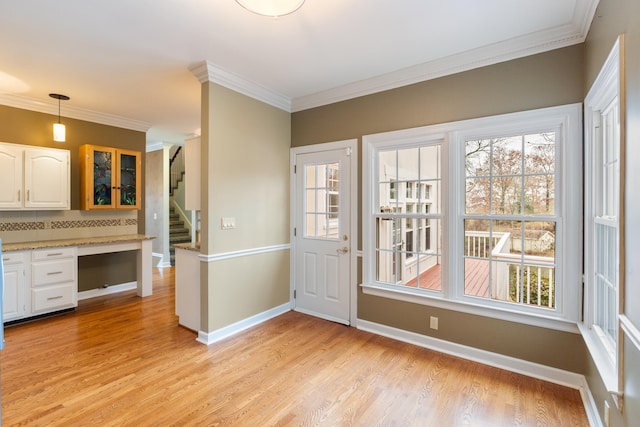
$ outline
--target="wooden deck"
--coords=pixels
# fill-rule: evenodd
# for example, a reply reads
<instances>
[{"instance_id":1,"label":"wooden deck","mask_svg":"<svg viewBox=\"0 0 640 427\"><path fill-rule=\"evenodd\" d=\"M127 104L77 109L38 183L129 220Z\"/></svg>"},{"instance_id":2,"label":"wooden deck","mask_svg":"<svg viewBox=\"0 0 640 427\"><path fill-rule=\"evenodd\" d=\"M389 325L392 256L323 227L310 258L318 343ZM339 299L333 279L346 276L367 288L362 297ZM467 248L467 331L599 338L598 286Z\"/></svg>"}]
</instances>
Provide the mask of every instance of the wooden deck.
<instances>
[{"instance_id":1,"label":"wooden deck","mask_svg":"<svg viewBox=\"0 0 640 427\"><path fill-rule=\"evenodd\" d=\"M465 295L489 298L489 262L477 259L465 258ZM441 290L441 264L438 264L423 272L420 276L409 281L404 285L410 287L419 287L420 289L437 290Z\"/></svg>"}]
</instances>

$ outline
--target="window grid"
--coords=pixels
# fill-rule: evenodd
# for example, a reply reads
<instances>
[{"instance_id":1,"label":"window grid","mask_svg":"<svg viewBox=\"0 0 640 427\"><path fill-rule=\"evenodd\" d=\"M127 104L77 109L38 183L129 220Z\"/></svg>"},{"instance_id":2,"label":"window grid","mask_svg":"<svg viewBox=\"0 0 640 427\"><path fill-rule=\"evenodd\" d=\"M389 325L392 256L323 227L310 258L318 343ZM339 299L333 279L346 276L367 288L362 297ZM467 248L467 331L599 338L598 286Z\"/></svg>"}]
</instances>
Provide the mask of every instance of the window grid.
<instances>
[{"instance_id":1,"label":"window grid","mask_svg":"<svg viewBox=\"0 0 640 427\"><path fill-rule=\"evenodd\" d=\"M573 160L581 155L580 103L363 136L365 181L363 188L363 293L565 330L566 320L577 321L580 314L580 282L582 264L574 255L582 251L580 221L566 221L581 215L582 164ZM407 201L415 205L411 220L416 220L414 253L435 256L441 269L437 293L409 287L410 279L420 275L402 268L408 266L403 250L400 257L393 258L402 281L395 281L384 272L392 269L386 257L399 254L385 236L384 221L398 220L387 227L401 228L399 235L406 238L403 220L408 216L405 210ZM519 136L519 154L510 159L517 171L486 166L486 172L476 171L482 162L467 162L466 142ZM442 154L436 181L433 176L409 177L397 159L384 159L385 153L399 153L420 146L423 140L438 146ZM470 274L473 261L495 264L490 273L479 271L486 278L484 295L465 289L465 274ZM502 206L487 190L501 182L513 184L505 194L512 198ZM514 285L500 295L497 288L491 289L492 276L501 271ZM418 200L407 200L405 182L417 183L413 190ZM522 137L537 135L536 144L523 144ZM395 182L395 200L390 200L391 182ZM486 144L483 155L488 159L492 153ZM504 251L489 259L492 253L501 247ZM417 212L425 216L414 218Z\"/></svg>"},{"instance_id":2,"label":"window grid","mask_svg":"<svg viewBox=\"0 0 640 427\"><path fill-rule=\"evenodd\" d=\"M524 134L509 137L470 139L465 140L465 186L464 243L465 251L463 255L465 295L545 308L555 309L555 250L556 220L553 200L555 177L555 132Z\"/></svg>"},{"instance_id":3,"label":"window grid","mask_svg":"<svg viewBox=\"0 0 640 427\"><path fill-rule=\"evenodd\" d=\"M338 239L340 234L338 217L339 217L339 163L330 163L328 164L321 164L305 165L304 169L305 177L305 199L304 204L305 208L304 217L305 224L304 228L305 232L304 236L308 238L329 239Z\"/></svg>"},{"instance_id":4,"label":"window grid","mask_svg":"<svg viewBox=\"0 0 640 427\"><path fill-rule=\"evenodd\" d=\"M432 143L381 151L378 160L381 172L377 177L379 191L376 198L377 208L375 213L376 233L376 280L384 283L425 289L426 271L431 270L429 290L441 290L439 266L443 255L432 249L436 247L431 240L435 234L430 221L440 218L440 214L431 212L426 206L433 206L434 200L424 198L434 192L431 188L439 185L440 177L436 176L439 168L432 165L440 162L440 145Z\"/></svg>"}]
</instances>

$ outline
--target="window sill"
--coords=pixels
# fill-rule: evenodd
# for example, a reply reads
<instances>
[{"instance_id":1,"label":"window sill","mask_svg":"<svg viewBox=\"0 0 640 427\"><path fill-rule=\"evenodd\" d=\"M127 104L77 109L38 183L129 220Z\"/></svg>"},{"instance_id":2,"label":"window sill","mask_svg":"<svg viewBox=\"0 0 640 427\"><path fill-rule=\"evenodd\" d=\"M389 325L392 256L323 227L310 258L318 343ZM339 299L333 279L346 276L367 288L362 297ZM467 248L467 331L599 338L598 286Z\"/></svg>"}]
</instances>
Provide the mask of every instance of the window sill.
<instances>
[{"instance_id":1,"label":"window sill","mask_svg":"<svg viewBox=\"0 0 640 427\"><path fill-rule=\"evenodd\" d=\"M374 284L361 284L362 289L364 294L408 302L476 315L549 329L574 333L580 333L580 332L575 322L529 313L523 313L515 311L475 304L469 302L446 299L432 292L427 291L421 292L408 289L392 289L387 287Z\"/></svg>"},{"instance_id":2,"label":"window sill","mask_svg":"<svg viewBox=\"0 0 640 427\"><path fill-rule=\"evenodd\" d=\"M608 392L618 392L618 376L616 370L616 364L609 353L604 347L597 334L594 330L582 322L578 322L578 326L581 334L582 335L588 350L600 376Z\"/></svg>"}]
</instances>

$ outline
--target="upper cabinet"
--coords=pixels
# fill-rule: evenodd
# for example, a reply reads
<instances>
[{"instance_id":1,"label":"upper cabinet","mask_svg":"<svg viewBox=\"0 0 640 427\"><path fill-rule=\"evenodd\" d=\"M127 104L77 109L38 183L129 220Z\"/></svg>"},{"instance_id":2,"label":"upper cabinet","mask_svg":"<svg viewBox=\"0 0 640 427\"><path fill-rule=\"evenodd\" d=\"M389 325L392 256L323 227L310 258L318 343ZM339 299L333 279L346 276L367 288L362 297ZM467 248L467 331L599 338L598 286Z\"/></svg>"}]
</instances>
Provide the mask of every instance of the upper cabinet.
<instances>
[{"instance_id":1,"label":"upper cabinet","mask_svg":"<svg viewBox=\"0 0 640 427\"><path fill-rule=\"evenodd\" d=\"M0 143L0 204L0 210L70 210L70 154L68 150L30 146L7 143Z\"/></svg>"},{"instance_id":2,"label":"upper cabinet","mask_svg":"<svg viewBox=\"0 0 640 427\"><path fill-rule=\"evenodd\" d=\"M136 151L89 145L82 145L80 149L80 208L84 210L103 209L140 209L140 192L141 153Z\"/></svg>"}]
</instances>

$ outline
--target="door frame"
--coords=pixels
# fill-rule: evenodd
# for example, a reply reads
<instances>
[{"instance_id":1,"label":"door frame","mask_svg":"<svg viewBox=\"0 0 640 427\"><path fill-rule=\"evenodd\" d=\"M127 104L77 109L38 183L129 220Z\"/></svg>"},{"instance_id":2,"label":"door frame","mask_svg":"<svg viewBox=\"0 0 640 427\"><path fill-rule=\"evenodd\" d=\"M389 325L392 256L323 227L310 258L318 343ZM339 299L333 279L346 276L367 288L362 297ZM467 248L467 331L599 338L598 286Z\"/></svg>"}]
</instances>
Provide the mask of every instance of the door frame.
<instances>
[{"instance_id":1,"label":"door frame","mask_svg":"<svg viewBox=\"0 0 640 427\"><path fill-rule=\"evenodd\" d=\"M295 301L294 296L296 272L295 262L297 249L294 231L296 227L302 229L301 225L296 223L296 205L299 201L296 186L295 169L297 154L310 154L344 149L350 151L350 166L351 170L350 185L350 208L349 219L350 235L348 244L349 250L349 318L350 326L356 326L357 314L357 261L358 223L358 180L359 176L358 163L358 139L351 139L290 148L290 240L291 244L290 257L290 308L295 310Z\"/></svg>"}]
</instances>

